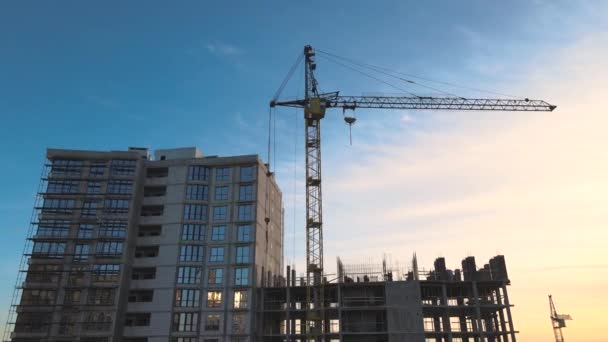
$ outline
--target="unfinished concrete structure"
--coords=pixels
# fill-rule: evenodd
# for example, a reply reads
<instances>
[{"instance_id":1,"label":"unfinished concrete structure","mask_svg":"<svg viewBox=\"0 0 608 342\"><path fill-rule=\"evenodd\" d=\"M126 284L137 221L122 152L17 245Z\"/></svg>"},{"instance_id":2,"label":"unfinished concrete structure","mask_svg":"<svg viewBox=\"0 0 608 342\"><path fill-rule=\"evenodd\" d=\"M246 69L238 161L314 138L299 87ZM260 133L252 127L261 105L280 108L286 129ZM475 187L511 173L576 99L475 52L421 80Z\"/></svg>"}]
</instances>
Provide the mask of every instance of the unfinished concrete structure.
<instances>
[{"instance_id":1,"label":"unfinished concrete structure","mask_svg":"<svg viewBox=\"0 0 608 342\"><path fill-rule=\"evenodd\" d=\"M108 342L139 342L250 341L255 317L252 310L255 290L260 286L275 283L281 273L283 252L282 195L272 175L256 155L228 157L203 156L196 148L157 150L153 159L146 148L131 148L127 151L108 152L49 149L42 176L4 337L4 341L27 342L53 341Z\"/></svg>"},{"instance_id":2,"label":"unfinished concrete structure","mask_svg":"<svg viewBox=\"0 0 608 342\"><path fill-rule=\"evenodd\" d=\"M462 270L448 270L445 265L445 259L437 258L434 270L427 272L418 271L415 257L410 272L400 273L398 269L387 268L386 264L376 267L347 266L338 261L338 277L334 282L325 282L324 328L323 341L366 342L516 342L516 336L512 320L507 290L509 283L504 257L496 256L480 269L476 268L474 257L468 257L462 261ZM259 289L260 299L256 308L260 313L260 319L257 323L257 341L305 341L306 287L303 278L295 278L295 271L288 271L284 286Z\"/></svg>"}]
</instances>

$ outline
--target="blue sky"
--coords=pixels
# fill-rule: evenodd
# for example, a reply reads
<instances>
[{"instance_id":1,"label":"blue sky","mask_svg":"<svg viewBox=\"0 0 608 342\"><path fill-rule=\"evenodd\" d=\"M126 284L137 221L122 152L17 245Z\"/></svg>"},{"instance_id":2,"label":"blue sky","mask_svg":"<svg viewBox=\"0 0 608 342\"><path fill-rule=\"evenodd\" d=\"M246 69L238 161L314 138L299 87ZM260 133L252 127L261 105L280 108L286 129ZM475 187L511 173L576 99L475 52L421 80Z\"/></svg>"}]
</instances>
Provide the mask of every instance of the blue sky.
<instances>
[{"instance_id":1,"label":"blue sky","mask_svg":"<svg viewBox=\"0 0 608 342\"><path fill-rule=\"evenodd\" d=\"M4 233L0 248L1 268L5 275L0 282L0 308L7 307L46 147L107 150L138 146L157 148L196 145L206 154L266 154L268 103L292 63L307 43L326 51L429 78L530 97L542 97L561 106L561 94L570 94L553 86L578 80L581 72L572 68L571 79L560 77L563 70L588 63L595 56L596 43L607 30L605 2L598 1L498 1L326 1L218 2L184 1L177 3L155 2L4 1L0 3L0 147L5 162L0 170L0 225ZM352 204L338 192L357 191L354 185L339 181L345 173L355 177L375 174L366 166L370 160L389 168L401 166L374 159L417 148L428 154L411 154L408 163L426 165L430 155L440 159L449 150L426 140L443 135L454 138L447 145L487 134L489 129L507 130L529 119L517 114L507 117L502 113L479 115L464 114L468 121L451 115L360 111L361 119L354 128L355 146L349 149L347 132L338 115L324 123L326 181L337 181L326 187L326 219L340 227L327 233L329 248L350 221L339 218ZM502 177L484 179L439 175L428 183L410 183L404 178L403 196L395 197L393 212L408 213L408 207L420 201L430 204L504 186L501 169L480 159L467 165ZM296 175L302 175L301 125L292 109L278 109L276 167L288 210L286 223L292 222L295 181L295 202L302 201L302 184L293 179L294 147L296 153ZM320 58L317 76L323 90L336 90L355 95L367 92L395 92L384 85L361 77ZM471 218L469 207L462 213L458 205L446 214L434 216L414 215L399 223L409 225L411 232L422 231L432 224L452 225L454 218ZM472 247L463 251L434 250L426 255L429 265L437 253L454 254L453 262L476 250ZM296 74L284 92L285 97L301 94L302 75ZM477 218L498 210L483 205L473 210ZM488 96L463 89L441 88L467 96ZM461 171L450 158L436 168ZM440 194L420 188L429 184L442 189ZM579 54L589 57L569 64L569 57ZM482 159L475 151L484 150L479 145L466 151ZM601 72L586 72L589 83ZM298 241L296 255L301 256L303 240ZM296 222L302 221L302 211L295 209ZM482 144L498 141L490 134ZM379 228L391 231L392 221ZM506 152L490 149L490 156ZM539 136L525 142L535 145ZM570 90L582 96L583 89ZM420 94L429 91L413 88Z\"/></svg>"}]
</instances>

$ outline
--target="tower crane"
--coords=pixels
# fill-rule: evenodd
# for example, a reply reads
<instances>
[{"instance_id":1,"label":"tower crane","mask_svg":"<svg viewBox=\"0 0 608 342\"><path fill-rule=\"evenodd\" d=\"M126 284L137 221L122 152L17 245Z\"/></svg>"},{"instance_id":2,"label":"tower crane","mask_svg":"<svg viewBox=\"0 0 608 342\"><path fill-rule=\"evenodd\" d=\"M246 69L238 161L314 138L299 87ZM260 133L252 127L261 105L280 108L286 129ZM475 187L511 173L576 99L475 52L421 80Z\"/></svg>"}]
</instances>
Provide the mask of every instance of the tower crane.
<instances>
[{"instance_id":1,"label":"tower crane","mask_svg":"<svg viewBox=\"0 0 608 342\"><path fill-rule=\"evenodd\" d=\"M270 107L281 106L303 108L305 123L305 151L306 223L306 294L306 341L325 341L324 335L329 329L324 318L324 311L326 304L324 299L323 258L322 174L321 151L321 121L325 118L326 110L336 108L346 111L361 108L424 110L460 110L483 111L552 111L557 107L541 100L520 99L496 99L449 97L413 96L343 96L337 91L326 93L320 93L315 74L317 65L315 61L315 51L310 45L306 45L301 55L270 103ZM286 82L302 59L304 60L304 98L290 101L278 101L280 93ZM345 117L346 124L352 125L355 121L355 117Z\"/></svg>"},{"instance_id":2,"label":"tower crane","mask_svg":"<svg viewBox=\"0 0 608 342\"><path fill-rule=\"evenodd\" d=\"M564 342L564 340L562 332L562 328L565 328L566 326L565 320L572 320L571 316L567 314L558 314L555 307L552 297L552 295L549 295L550 315L551 320L554 334L556 342Z\"/></svg>"}]
</instances>

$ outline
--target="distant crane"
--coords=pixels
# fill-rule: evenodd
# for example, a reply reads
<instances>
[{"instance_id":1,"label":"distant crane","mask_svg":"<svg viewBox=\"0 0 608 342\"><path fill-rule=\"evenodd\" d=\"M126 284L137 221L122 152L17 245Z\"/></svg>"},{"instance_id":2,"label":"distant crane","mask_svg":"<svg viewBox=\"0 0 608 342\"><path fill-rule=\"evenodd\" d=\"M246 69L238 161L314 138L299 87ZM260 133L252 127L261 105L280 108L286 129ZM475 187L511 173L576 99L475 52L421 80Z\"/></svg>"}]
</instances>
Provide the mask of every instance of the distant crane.
<instances>
[{"instance_id":1,"label":"distant crane","mask_svg":"<svg viewBox=\"0 0 608 342\"><path fill-rule=\"evenodd\" d=\"M497 99L463 98L444 92L448 97L418 96L409 92L410 96L341 96L338 91L326 93L320 92L314 73L316 69L315 52L311 45L305 45L303 52L292 67L270 103L270 107L281 106L303 108L305 121L306 203L306 282L307 290L305 327L306 341L325 341L324 335L328 330L324 315L325 307L323 269L323 232L321 178L321 135L320 124L328 108L341 108L343 112L360 108L393 109L427 110L508 111L552 111L557 107L541 100L521 99ZM305 63L304 72L304 98L290 101L277 101L280 94L303 58ZM345 115L344 120L350 127L357 119ZM411 84L417 84L417 82L393 75L392 76ZM375 71L390 76L385 70L376 67ZM318 51L327 57L340 57L324 52ZM388 83L376 78L376 80L389 85ZM369 76L363 72L355 70L362 74Z\"/></svg>"},{"instance_id":2,"label":"distant crane","mask_svg":"<svg viewBox=\"0 0 608 342\"><path fill-rule=\"evenodd\" d=\"M565 320L572 320L571 316L567 314L558 314L555 307L552 297L552 295L549 295L550 315L551 320L554 334L556 342L564 342L564 340L562 332L562 328L566 327Z\"/></svg>"}]
</instances>

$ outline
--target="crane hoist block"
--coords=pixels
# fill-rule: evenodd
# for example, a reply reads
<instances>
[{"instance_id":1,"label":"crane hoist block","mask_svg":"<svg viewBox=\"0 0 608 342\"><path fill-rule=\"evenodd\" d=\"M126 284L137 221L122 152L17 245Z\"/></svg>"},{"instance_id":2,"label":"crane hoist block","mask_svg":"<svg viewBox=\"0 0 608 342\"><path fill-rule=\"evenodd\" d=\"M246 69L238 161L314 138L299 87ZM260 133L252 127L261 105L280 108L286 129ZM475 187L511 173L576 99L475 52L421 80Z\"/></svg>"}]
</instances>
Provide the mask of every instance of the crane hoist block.
<instances>
[{"instance_id":1,"label":"crane hoist block","mask_svg":"<svg viewBox=\"0 0 608 342\"><path fill-rule=\"evenodd\" d=\"M325 102L323 99L319 98L311 98L308 105L305 109L305 115L307 119L319 120L323 118L324 118L326 109L325 106Z\"/></svg>"}]
</instances>

